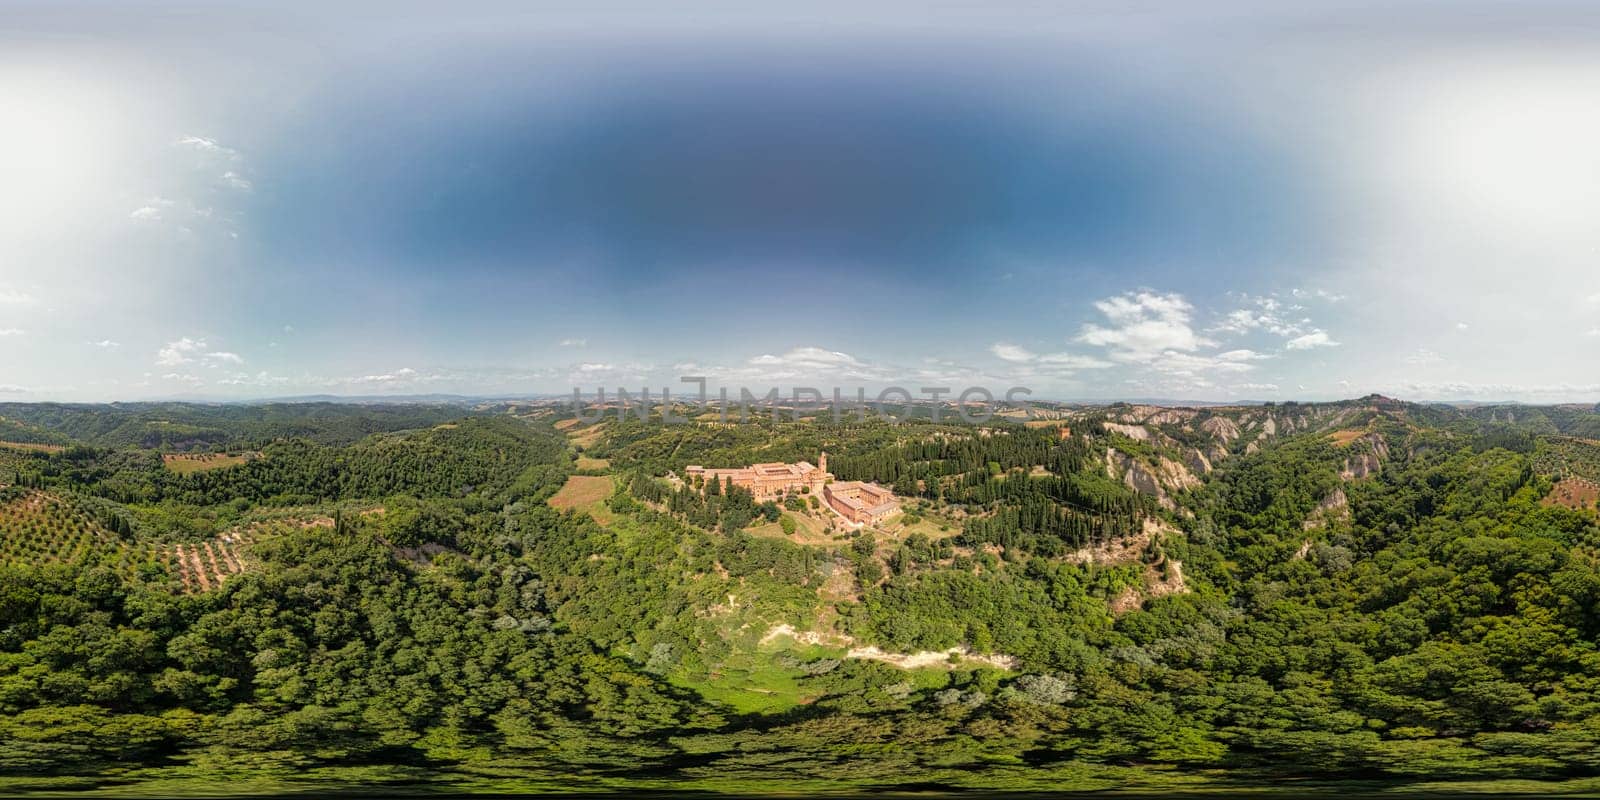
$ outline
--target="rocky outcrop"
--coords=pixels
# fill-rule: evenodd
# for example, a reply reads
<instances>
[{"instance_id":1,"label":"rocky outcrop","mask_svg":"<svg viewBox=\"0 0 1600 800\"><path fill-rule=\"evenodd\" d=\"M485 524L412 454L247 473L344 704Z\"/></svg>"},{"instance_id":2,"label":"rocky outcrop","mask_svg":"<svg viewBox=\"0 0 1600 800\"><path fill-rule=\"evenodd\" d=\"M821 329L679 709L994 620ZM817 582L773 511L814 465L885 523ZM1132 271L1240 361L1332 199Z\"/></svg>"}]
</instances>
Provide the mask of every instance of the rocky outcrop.
<instances>
[{"instance_id":1,"label":"rocky outcrop","mask_svg":"<svg viewBox=\"0 0 1600 800\"><path fill-rule=\"evenodd\" d=\"M1065 560L1072 563L1106 565L1131 564L1141 560L1153 541L1177 535L1178 531L1160 519L1146 517L1139 531L1124 539L1115 539L1100 545L1081 548L1065 556Z\"/></svg>"},{"instance_id":2,"label":"rocky outcrop","mask_svg":"<svg viewBox=\"0 0 1600 800\"><path fill-rule=\"evenodd\" d=\"M1108 431L1120 434L1139 441L1148 441L1151 436L1150 431L1141 425L1120 424L1109 422L1104 422L1104 428Z\"/></svg>"},{"instance_id":3,"label":"rocky outcrop","mask_svg":"<svg viewBox=\"0 0 1600 800\"><path fill-rule=\"evenodd\" d=\"M1166 409L1151 415L1144 420L1144 424L1155 425L1184 424L1195 417L1197 412L1187 409Z\"/></svg>"},{"instance_id":4,"label":"rocky outcrop","mask_svg":"<svg viewBox=\"0 0 1600 800\"><path fill-rule=\"evenodd\" d=\"M1389 449L1387 443L1381 434L1371 433L1354 440L1350 445L1351 449L1357 452L1346 458L1340 474L1346 480L1361 480L1380 472L1383 464L1389 457Z\"/></svg>"},{"instance_id":5,"label":"rocky outcrop","mask_svg":"<svg viewBox=\"0 0 1600 800\"><path fill-rule=\"evenodd\" d=\"M1146 600L1188 592L1182 562L1160 554L1154 562L1145 561L1142 585L1128 587L1109 602L1110 611L1119 615L1140 608ZM1079 550L1068 559L1081 563L1114 564L1127 564L1146 559L1153 542L1159 553L1163 539L1178 532L1157 520L1147 519L1142 532L1114 551L1107 548Z\"/></svg>"},{"instance_id":6,"label":"rocky outcrop","mask_svg":"<svg viewBox=\"0 0 1600 800\"><path fill-rule=\"evenodd\" d=\"M1201 430L1218 440L1224 447L1241 436L1241 431L1237 423L1230 419L1223 417L1211 417L1200 424Z\"/></svg>"},{"instance_id":7,"label":"rocky outcrop","mask_svg":"<svg viewBox=\"0 0 1600 800\"><path fill-rule=\"evenodd\" d=\"M1163 456L1159 461L1157 467L1157 479L1166 488L1177 490L1185 490L1199 487L1203 482L1198 478L1183 464Z\"/></svg>"},{"instance_id":8,"label":"rocky outcrop","mask_svg":"<svg viewBox=\"0 0 1600 800\"><path fill-rule=\"evenodd\" d=\"M1134 491L1154 498L1161 507L1168 510L1176 510L1176 505L1171 496L1170 491L1191 489L1201 485L1201 481L1185 465L1166 457L1161 457L1154 466L1148 465L1133 457L1109 447L1106 454L1107 473L1110 477L1120 481Z\"/></svg>"},{"instance_id":9,"label":"rocky outcrop","mask_svg":"<svg viewBox=\"0 0 1600 800\"><path fill-rule=\"evenodd\" d=\"M1195 448L1190 448L1185 451L1184 458L1185 463L1191 472L1196 473L1205 474L1211 472L1213 468L1211 461L1204 452Z\"/></svg>"},{"instance_id":10,"label":"rocky outcrop","mask_svg":"<svg viewBox=\"0 0 1600 800\"><path fill-rule=\"evenodd\" d=\"M1303 523L1303 528L1307 530L1314 530L1322 528L1331 522L1338 520L1348 520L1350 515L1347 497L1342 487L1337 487L1327 496L1307 518Z\"/></svg>"},{"instance_id":11,"label":"rocky outcrop","mask_svg":"<svg viewBox=\"0 0 1600 800\"><path fill-rule=\"evenodd\" d=\"M1162 508L1170 510L1175 508L1175 504L1162 485L1156 474L1139 461L1128 455L1112 449L1107 450L1107 465L1110 476L1117 479L1136 492L1153 497Z\"/></svg>"}]
</instances>

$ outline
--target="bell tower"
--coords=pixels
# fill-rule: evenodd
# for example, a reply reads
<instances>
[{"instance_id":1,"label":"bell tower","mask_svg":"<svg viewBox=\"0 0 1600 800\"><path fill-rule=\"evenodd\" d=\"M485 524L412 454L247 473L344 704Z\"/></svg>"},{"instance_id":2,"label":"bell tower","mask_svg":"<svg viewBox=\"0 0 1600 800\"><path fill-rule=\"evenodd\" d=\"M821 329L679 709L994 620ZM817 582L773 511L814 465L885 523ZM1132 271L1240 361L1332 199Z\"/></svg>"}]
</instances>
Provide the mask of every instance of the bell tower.
<instances>
[{"instance_id":1,"label":"bell tower","mask_svg":"<svg viewBox=\"0 0 1600 800\"><path fill-rule=\"evenodd\" d=\"M825 451L821 451L819 456L818 467L819 471L826 474L828 470L827 461L827 455Z\"/></svg>"}]
</instances>

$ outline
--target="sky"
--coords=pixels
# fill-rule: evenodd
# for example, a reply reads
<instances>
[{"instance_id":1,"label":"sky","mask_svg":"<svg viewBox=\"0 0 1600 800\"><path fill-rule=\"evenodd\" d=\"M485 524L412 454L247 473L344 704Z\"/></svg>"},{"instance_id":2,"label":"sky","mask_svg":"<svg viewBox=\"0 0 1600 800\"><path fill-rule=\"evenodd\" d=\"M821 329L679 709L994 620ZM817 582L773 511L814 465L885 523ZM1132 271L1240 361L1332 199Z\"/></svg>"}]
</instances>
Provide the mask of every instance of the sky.
<instances>
[{"instance_id":1,"label":"sky","mask_svg":"<svg viewBox=\"0 0 1600 800\"><path fill-rule=\"evenodd\" d=\"M528 394L683 386L682 375L748 389L1021 386L1052 399L1327 400L1377 392L1413 400L1600 402L1600 5L1576 2L1039 3L693 3L230 4L11 0L0 28L0 401L272 398L307 395Z\"/></svg>"}]
</instances>

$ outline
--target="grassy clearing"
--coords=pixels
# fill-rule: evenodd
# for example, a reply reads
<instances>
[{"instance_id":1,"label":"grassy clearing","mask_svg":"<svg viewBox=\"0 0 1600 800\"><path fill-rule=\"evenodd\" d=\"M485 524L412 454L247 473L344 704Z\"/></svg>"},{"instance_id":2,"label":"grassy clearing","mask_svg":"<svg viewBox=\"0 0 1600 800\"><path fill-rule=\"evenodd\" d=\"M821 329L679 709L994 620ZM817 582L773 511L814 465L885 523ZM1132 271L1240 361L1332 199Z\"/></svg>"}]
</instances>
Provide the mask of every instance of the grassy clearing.
<instances>
[{"instance_id":1,"label":"grassy clearing","mask_svg":"<svg viewBox=\"0 0 1600 800\"><path fill-rule=\"evenodd\" d=\"M604 421L592 424L580 425L576 424L576 420L564 420L561 422L571 422L575 423L562 428L560 423L556 423L567 435L569 443L577 447L588 448L599 442L609 426Z\"/></svg>"},{"instance_id":2,"label":"grassy clearing","mask_svg":"<svg viewBox=\"0 0 1600 800\"><path fill-rule=\"evenodd\" d=\"M241 466L260 455L256 453L232 454L201 453L197 454L163 454L163 465L169 470L179 475Z\"/></svg>"},{"instance_id":3,"label":"grassy clearing","mask_svg":"<svg viewBox=\"0 0 1600 800\"><path fill-rule=\"evenodd\" d=\"M597 471L609 469L610 463L608 459L595 458L581 455L576 457L576 469L588 471L590 470Z\"/></svg>"},{"instance_id":4,"label":"grassy clearing","mask_svg":"<svg viewBox=\"0 0 1600 800\"><path fill-rule=\"evenodd\" d=\"M836 545L840 543L833 537L845 531L837 527L833 533L829 533L827 529L831 516L825 516L826 512L803 513L785 510L784 514L794 519L796 526L795 533L791 536L783 532L780 522L766 523L745 528L750 535L786 539L801 544L820 546Z\"/></svg>"},{"instance_id":5,"label":"grassy clearing","mask_svg":"<svg viewBox=\"0 0 1600 800\"><path fill-rule=\"evenodd\" d=\"M66 447L59 445L0 441L0 448L22 451L52 453L58 453L64 451Z\"/></svg>"},{"instance_id":6,"label":"grassy clearing","mask_svg":"<svg viewBox=\"0 0 1600 800\"><path fill-rule=\"evenodd\" d=\"M906 515L902 515L890 521L890 527L896 537L903 538L918 532L932 540L952 537L960 533L963 527L959 522L937 515L925 514L917 522L908 524L904 522Z\"/></svg>"},{"instance_id":7,"label":"grassy clearing","mask_svg":"<svg viewBox=\"0 0 1600 800\"><path fill-rule=\"evenodd\" d=\"M1365 429L1359 429L1355 430L1339 430L1328 434L1328 438L1337 446L1346 446L1367 433Z\"/></svg>"},{"instance_id":8,"label":"grassy clearing","mask_svg":"<svg viewBox=\"0 0 1600 800\"><path fill-rule=\"evenodd\" d=\"M680 673L669 676L669 681L678 686L694 691L709 701L727 706L739 713L775 714L783 712L814 700L806 695L800 681L803 676L797 670L785 669L776 663L777 653L740 651L731 656L709 675Z\"/></svg>"},{"instance_id":9,"label":"grassy clearing","mask_svg":"<svg viewBox=\"0 0 1600 800\"><path fill-rule=\"evenodd\" d=\"M698 693L707 699L727 706L739 713L776 714L817 700L817 690L806 686L807 676L802 670L782 664L780 658L790 663L843 658L846 648L802 643L786 635L762 642L763 629L751 628L744 635L734 637L732 654L707 674L695 674L681 670L667 676L670 682Z\"/></svg>"},{"instance_id":10,"label":"grassy clearing","mask_svg":"<svg viewBox=\"0 0 1600 800\"><path fill-rule=\"evenodd\" d=\"M613 482L610 476L592 476L572 475L559 491L548 501L551 506L559 510L574 509L588 514L604 525L610 524L615 516L605 504L613 490Z\"/></svg>"}]
</instances>

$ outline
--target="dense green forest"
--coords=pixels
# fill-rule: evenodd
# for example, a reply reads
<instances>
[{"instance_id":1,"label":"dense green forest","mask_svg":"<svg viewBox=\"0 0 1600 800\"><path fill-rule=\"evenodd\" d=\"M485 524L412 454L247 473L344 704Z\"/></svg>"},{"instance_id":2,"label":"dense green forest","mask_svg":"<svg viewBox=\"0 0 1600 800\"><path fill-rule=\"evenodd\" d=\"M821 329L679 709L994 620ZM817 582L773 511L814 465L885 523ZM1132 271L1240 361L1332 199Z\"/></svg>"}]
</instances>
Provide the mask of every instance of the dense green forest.
<instances>
[{"instance_id":1,"label":"dense green forest","mask_svg":"<svg viewBox=\"0 0 1600 800\"><path fill-rule=\"evenodd\" d=\"M282 438L304 438L323 443L349 443L370 434L436 425L457 418L464 413L460 407L447 405L307 403L243 405L209 405L178 403L121 403L109 405L0 403L0 441L77 442L94 446L156 448L186 450L251 446ZM33 438L12 438L21 431L32 431Z\"/></svg>"},{"instance_id":2,"label":"dense green forest","mask_svg":"<svg viewBox=\"0 0 1600 800\"><path fill-rule=\"evenodd\" d=\"M1599 462L1592 408L1451 409L1372 398L1347 403L1180 411L1133 406L1059 409L1062 425L806 420L668 426L614 418L583 425L553 406L458 408L422 406L4 406L0 415L29 438L1 433L0 488L0 792L81 790L211 794L382 785L392 791L985 789L1225 789L1314 785L1419 790L1472 785L1538 791L1600 788L1600 516L1589 502L1555 502L1554 487ZM839 480L875 480L900 494L906 514L875 529L843 525L805 493L759 503L746 492L677 481L684 467L814 459L824 449ZM185 473L162 458L193 450L251 450L251 457Z\"/></svg>"}]
</instances>

